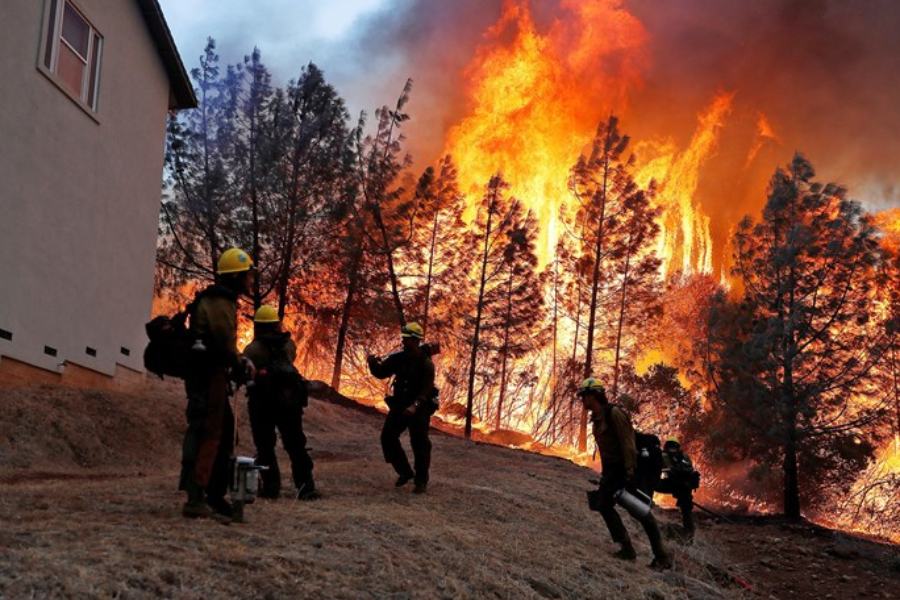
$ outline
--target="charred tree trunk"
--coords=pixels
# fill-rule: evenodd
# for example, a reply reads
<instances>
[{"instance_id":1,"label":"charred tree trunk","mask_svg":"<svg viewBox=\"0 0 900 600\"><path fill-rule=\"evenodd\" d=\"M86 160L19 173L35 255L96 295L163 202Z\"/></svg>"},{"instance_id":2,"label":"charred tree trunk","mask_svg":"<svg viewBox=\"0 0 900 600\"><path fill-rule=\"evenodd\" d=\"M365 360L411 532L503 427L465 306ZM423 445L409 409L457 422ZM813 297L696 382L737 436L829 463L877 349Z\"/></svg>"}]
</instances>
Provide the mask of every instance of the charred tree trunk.
<instances>
[{"instance_id":1,"label":"charred tree trunk","mask_svg":"<svg viewBox=\"0 0 900 600\"><path fill-rule=\"evenodd\" d=\"M617 399L617 393L620 359L621 343L626 304L629 270L631 253L630 248L625 259L621 296L618 319L617 328L615 351L612 393L612 398Z\"/></svg>"},{"instance_id":2,"label":"charred tree trunk","mask_svg":"<svg viewBox=\"0 0 900 600\"><path fill-rule=\"evenodd\" d=\"M797 427L796 420L797 416L794 402L792 398L785 398L787 405L787 413L785 421L785 441L783 471L784 479L784 514L788 519L797 520L801 519L801 505L800 500L797 438Z\"/></svg>"},{"instance_id":3,"label":"charred tree trunk","mask_svg":"<svg viewBox=\"0 0 900 600\"><path fill-rule=\"evenodd\" d=\"M604 227L609 167L609 159L606 155L604 159L603 178L600 192L600 208L599 221L597 227L591 288L591 299L589 311L589 318L587 332L587 342L583 376L588 379L592 374L593 343L595 335L596 319L596 313L600 283L600 264L602 255L604 236ZM579 425L578 440L578 452L585 452L587 445L587 428L588 418L587 409L582 407ZM610 130L607 134L606 147L609 146Z\"/></svg>"},{"instance_id":4,"label":"charred tree trunk","mask_svg":"<svg viewBox=\"0 0 900 600\"><path fill-rule=\"evenodd\" d=\"M361 241L357 241L351 260L350 271L346 298L343 305L337 340L334 364L331 385L335 391L339 391L342 371L342 366L347 334L349 326L350 315L356 298L356 294L359 283L359 271L363 253L363 247Z\"/></svg>"},{"instance_id":5,"label":"charred tree trunk","mask_svg":"<svg viewBox=\"0 0 900 600\"><path fill-rule=\"evenodd\" d=\"M551 401L550 410L550 429L555 428L558 414L558 391L557 362L558 340L558 311L559 289L559 260L558 253L554 263L553 299L552 320L552 327L553 333L551 355L551 364L550 387Z\"/></svg>"},{"instance_id":6,"label":"charred tree trunk","mask_svg":"<svg viewBox=\"0 0 900 600\"><path fill-rule=\"evenodd\" d=\"M501 369L500 386L495 424L495 429L501 429L502 411L504 403L507 384L507 370L509 347L509 339L510 323L512 315L512 295L513 273L512 268L510 268L507 289L507 304L504 327L504 338L501 353Z\"/></svg>"},{"instance_id":7,"label":"charred tree trunk","mask_svg":"<svg viewBox=\"0 0 900 600\"><path fill-rule=\"evenodd\" d=\"M383 219L379 204L372 202L370 206L373 217L382 237L383 248L391 286L393 300L398 320L399 326L402 327L406 322L403 308L399 293L398 281L395 270L393 258L393 252L386 226Z\"/></svg>"},{"instance_id":8,"label":"charred tree trunk","mask_svg":"<svg viewBox=\"0 0 900 600\"><path fill-rule=\"evenodd\" d=\"M793 377L794 360L797 352L794 327L795 309L796 276L795 265L791 264L787 284L788 297L786 314L782 307L782 366L783 370L782 401L784 412L785 439L783 472L784 482L784 512L787 519L800 520L801 514L798 455L798 429L797 425L798 409Z\"/></svg>"},{"instance_id":9,"label":"charred tree trunk","mask_svg":"<svg viewBox=\"0 0 900 600\"><path fill-rule=\"evenodd\" d=\"M438 228L438 211L436 211L434 217L432 233L430 243L428 267L424 298L423 322L422 325L426 332L428 329L431 291L433 274L433 268Z\"/></svg>"},{"instance_id":10,"label":"charred tree trunk","mask_svg":"<svg viewBox=\"0 0 900 600\"><path fill-rule=\"evenodd\" d=\"M479 290L477 298L476 313L469 365L465 425L465 438L470 440L472 428L472 418L474 399L474 389L478 349L479 349L481 324L487 275L487 268L490 246L490 236L492 228L492 220L496 199L497 190L492 190L493 195L489 204L485 232L483 256L481 267Z\"/></svg>"}]
</instances>

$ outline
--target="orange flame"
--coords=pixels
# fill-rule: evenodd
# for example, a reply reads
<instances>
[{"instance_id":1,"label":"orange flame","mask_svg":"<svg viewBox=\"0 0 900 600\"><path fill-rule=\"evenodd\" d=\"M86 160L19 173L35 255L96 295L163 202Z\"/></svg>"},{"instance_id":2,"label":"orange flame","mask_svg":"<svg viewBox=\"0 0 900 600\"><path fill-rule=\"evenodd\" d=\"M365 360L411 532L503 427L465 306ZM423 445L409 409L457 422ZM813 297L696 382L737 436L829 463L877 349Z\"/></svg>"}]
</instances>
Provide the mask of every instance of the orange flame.
<instances>
[{"instance_id":1,"label":"orange flame","mask_svg":"<svg viewBox=\"0 0 900 600\"><path fill-rule=\"evenodd\" d=\"M486 40L467 68L469 111L448 133L445 151L454 156L459 166L462 190L474 200L489 177L500 170L511 184L511 192L534 212L542 226L538 253L545 265L556 248L558 210L571 200L566 184L569 170L593 134L596 124L614 111L625 111L629 92L639 86L646 61L647 33L639 21L624 9L621 0L578 1L563 0L561 14L544 33L538 32L527 0L506 0L499 21L486 32ZM707 273L712 270L712 243L708 218L700 209L694 198L701 168L716 147L719 132L731 108L733 93L720 93L700 116L698 128L687 149L680 153L673 142L648 141L634 146L642 167L636 178L645 185L654 178L662 187L658 200L664 208L658 250L664 262L663 272Z\"/></svg>"},{"instance_id":2,"label":"orange flame","mask_svg":"<svg viewBox=\"0 0 900 600\"><path fill-rule=\"evenodd\" d=\"M511 184L511 193L532 209L542 226L539 253L544 263L556 247L558 207L568 201L567 176L570 168L591 136L598 121L625 104L629 90L639 84L639 73L645 60L646 33L642 25L615 0L592 2L564 0L561 7L566 17L555 20L546 33L538 33L527 0L506 0L499 21L486 32L486 41L467 68L469 113L449 131L445 150L458 161L462 190L476 199L488 178L499 170Z\"/></svg>"}]
</instances>

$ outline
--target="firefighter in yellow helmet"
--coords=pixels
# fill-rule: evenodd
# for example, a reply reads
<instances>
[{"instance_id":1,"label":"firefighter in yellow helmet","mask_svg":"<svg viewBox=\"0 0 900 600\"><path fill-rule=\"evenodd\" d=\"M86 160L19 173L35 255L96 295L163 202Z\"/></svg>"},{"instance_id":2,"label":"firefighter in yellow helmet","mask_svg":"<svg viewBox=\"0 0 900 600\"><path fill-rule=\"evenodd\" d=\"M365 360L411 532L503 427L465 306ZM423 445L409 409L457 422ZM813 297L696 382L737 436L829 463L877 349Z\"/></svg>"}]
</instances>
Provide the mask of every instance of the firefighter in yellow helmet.
<instances>
[{"instance_id":1,"label":"firefighter in yellow helmet","mask_svg":"<svg viewBox=\"0 0 900 600\"><path fill-rule=\"evenodd\" d=\"M598 379L591 377L583 381L577 393L584 407L590 411L596 446L601 458L602 474L599 489L588 493L590 509L600 512L608 528L612 538L621 547L613 556L626 560L634 560L636 556L629 534L615 508L617 498L623 490L635 494L638 487L636 479L637 456L635 433L628 415L621 407L609 403L603 386ZM636 517L644 528L650 542L655 557L649 566L656 569L671 569L671 560L663 544L659 528L651 512L647 510L645 514Z\"/></svg>"},{"instance_id":2,"label":"firefighter in yellow helmet","mask_svg":"<svg viewBox=\"0 0 900 600\"><path fill-rule=\"evenodd\" d=\"M434 365L431 359L431 352L421 344L425 334L419 323L411 322L401 327L402 350L383 358L370 355L367 360L370 372L379 379L394 377L392 394L385 399L389 409L381 435L381 442L385 461L392 465L398 476L395 486L400 487L414 479L414 493L425 493L427 489L431 456L431 443L429 437L430 418L437 408ZM400 434L409 429L415 469L410 466L407 456L400 443Z\"/></svg>"},{"instance_id":3,"label":"firefighter in yellow helmet","mask_svg":"<svg viewBox=\"0 0 900 600\"><path fill-rule=\"evenodd\" d=\"M256 368L255 378L248 386L248 409L253 440L256 447L256 464L268 468L260 472L262 483L259 496L274 499L280 497L281 477L275 450L277 438L276 429L281 435L282 444L291 461L292 476L299 500L312 500L319 497L313 478L313 463L306 448L306 437L303 430L303 412L308 403L308 384L293 365L296 355L296 347L289 332L283 330L277 309L269 305L262 305L254 316L254 338L244 351Z\"/></svg>"},{"instance_id":4,"label":"firefighter in yellow helmet","mask_svg":"<svg viewBox=\"0 0 900 600\"><path fill-rule=\"evenodd\" d=\"M190 333L194 339L192 366L184 381L188 402L186 412L188 426L184 439L180 488L188 494L182 513L187 518L213 517L222 521L231 521L232 507L225 498L230 474L229 466L234 442L234 418L230 400L231 389L230 380L243 381L253 370L252 363L237 352L237 305L240 294L249 295L254 280L253 261L247 253L236 247L223 252L218 260L215 283L198 293L188 309L190 317Z\"/></svg>"}]
</instances>

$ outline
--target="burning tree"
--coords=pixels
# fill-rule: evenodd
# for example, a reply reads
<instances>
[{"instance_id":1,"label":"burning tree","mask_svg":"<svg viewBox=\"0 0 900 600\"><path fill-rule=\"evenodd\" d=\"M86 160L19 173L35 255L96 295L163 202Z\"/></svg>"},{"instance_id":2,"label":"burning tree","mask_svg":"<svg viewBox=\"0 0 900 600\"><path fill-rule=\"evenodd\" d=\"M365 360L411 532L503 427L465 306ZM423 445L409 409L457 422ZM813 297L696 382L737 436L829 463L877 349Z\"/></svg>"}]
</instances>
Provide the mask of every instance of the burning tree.
<instances>
[{"instance_id":1,"label":"burning tree","mask_svg":"<svg viewBox=\"0 0 900 600\"><path fill-rule=\"evenodd\" d=\"M472 253L465 243L466 225L463 219L465 200L458 187L457 168L449 154L442 159L436 167L428 166L419 179L416 190L417 207L413 241L405 249L405 259L407 275L416 279L418 288L416 313L426 332L432 323L437 330L448 330L458 324L459 312L453 308L459 300L459 290L464 287L473 259Z\"/></svg>"},{"instance_id":2,"label":"burning tree","mask_svg":"<svg viewBox=\"0 0 900 600\"><path fill-rule=\"evenodd\" d=\"M781 460L784 515L799 519L803 500L811 501L827 480L848 488L861 468L871 459L875 447L871 425L884 414L882 402L860 402L861 397L872 397L874 368L885 358L889 337L875 307L878 293L877 268L881 260L876 232L868 215L838 185L813 182L814 171L807 159L797 155L786 169L777 170L770 183L768 199L759 224L745 217L734 236L734 272L743 287L743 297L736 303L721 295L710 311L709 340L703 345L718 404L719 434L709 444L724 443L732 453L741 448L761 466Z\"/></svg>"},{"instance_id":3,"label":"burning tree","mask_svg":"<svg viewBox=\"0 0 900 600\"><path fill-rule=\"evenodd\" d=\"M528 273L536 268L537 260L534 254L535 220L517 200L506 195L507 183L497 174L488 183L472 229L469 244L477 248L479 253L475 269L476 289L473 315L468 319L471 329L465 423L465 436L471 437L476 378L479 354L487 345L487 338L499 328L508 337L501 358L515 351L508 336L519 324L520 311L533 310L540 305L540 289ZM519 300L524 302L517 310L514 324L511 303Z\"/></svg>"},{"instance_id":4,"label":"burning tree","mask_svg":"<svg viewBox=\"0 0 900 600\"><path fill-rule=\"evenodd\" d=\"M385 262L398 326L404 325L406 319L396 264L397 250L410 242L417 204L414 198L409 198L402 184L401 175L411 162L411 158L404 153L402 145L404 138L400 131L401 125L410 118L404 111L411 91L412 81L408 79L393 109L385 106L375 111L376 129L374 135L362 137L364 118L361 118L355 142L358 188L363 200L363 207L371 216L374 232L370 235L367 227L364 231L369 238L369 250L382 256Z\"/></svg>"},{"instance_id":5,"label":"burning tree","mask_svg":"<svg viewBox=\"0 0 900 600\"><path fill-rule=\"evenodd\" d=\"M598 308L604 303L600 294L609 282L604 279L607 270L601 267L609 257L624 258L622 297L627 298L627 289L638 269L629 269L624 263L632 260L641 260L646 245L652 242L653 233L652 211L648 212L647 198L633 178L634 155L625 155L631 138L619 132L618 119L614 115L599 125L589 154L582 154L570 172L569 189L578 202L574 218L580 248L581 261L588 268L575 271L587 277L577 288L588 292L588 319L586 324L586 350L582 374L586 378L592 374L594 367L595 344L598 330ZM587 443L587 412L582 408L579 427L578 450L584 453ZM624 306L620 312L619 323L624 323Z\"/></svg>"}]
</instances>

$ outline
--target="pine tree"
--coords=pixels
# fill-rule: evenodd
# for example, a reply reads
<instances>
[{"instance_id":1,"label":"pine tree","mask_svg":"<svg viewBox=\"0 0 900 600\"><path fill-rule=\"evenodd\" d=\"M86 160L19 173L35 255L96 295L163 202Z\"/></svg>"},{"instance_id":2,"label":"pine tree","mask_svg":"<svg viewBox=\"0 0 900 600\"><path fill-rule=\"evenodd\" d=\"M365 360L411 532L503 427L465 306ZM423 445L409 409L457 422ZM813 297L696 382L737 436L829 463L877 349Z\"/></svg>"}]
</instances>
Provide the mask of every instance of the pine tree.
<instances>
[{"instance_id":1,"label":"pine tree","mask_svg":"<svg viewBox=\"0 0 900 600\"><path fill-rule=\"evenodd\" d=\"M190 70L198 95L199 108L169 118L166 138L164 196L162 203L161 228L157 259L162 268L158 272L158 287L172 287L196 278L212 278L218 256L236 237L233 218L237 200L231 192L228 168L225 155L228 145L226 122L227 100L223 87L215 41L209 38L198 67Z\"/></svg>"},{"instance_id":2,"label":"pine tree","mask_svg":"<svg viewBox=\"0 0 900 600\"><path fill-rule=\"evenodd\" d=\"M251 55L244 57L243 64L229 66L223 85L226 100L226 109L221 126L227 133L226 157L233 192L239 200L234 215L239 224L240 247L248 248L258 271L253 290L253 305L258 308L268 291L263 288L268 282L273 257L267 252L270 248L268 225L271 221L271 179L276 163L277 154L273 152L268 105L272 96L271 75L263 63L259 49L255 47Z\"/></svg>"},{"instance_id":3,"label":"pine tree","mask_svg":"<svg viewBox=\"0 0 900 600\"><path fill-rule=\"evenodd\" d=\"M468 244L476 248L479 252L474 271L475 279L473 286L475 290L473 307L474 313L468 320L472 332L469 338L469 359L465 422L465 435L467 439L471 437L476 379L479 355L485 344L485 332L493 327L492 319L505 298L503 290L509 289L508 264L516 253L528 255L529 235L525 234L527 216L520 202L505 195L509 186L498 174L488 182L472 230Z\"/></svg>"},{"instance_id":4,"label":"pine tree","mask_svg":"<svg viewBox=\"0 0 900 600\"><path fill-rule=\"evenodd\" d=\"M508 386L514 361L531 352L537 351L546 342L545 329L541 320L545 276L537 271L538 260L535 251L535 242L538 232L537 222L530 212L525 215L514 215L505 252L503 269L499 276L503 281L496 289L501 296L494 305L498 314L492 320L495 324L492 328L486 327L487 332L494 330L500 365L499 393L494 422L494 429L501 429Z\"/></svg>"},{"instance_id":5,"label":"pine tree","mask_svg":"<svg viewBox=\"0 0 900 600\"><path fill-rule=\"evenodd\" d=\"M610 251L610 238L613 229L627 202L634 202L633 198L643 193L635 182L632 173L635 161L634 156L625 154L630 141L629 137L620 133L617 118L611 115L608 120L599 125L589 154L582 154L570 172L569 188L577 202L575 224L580 235L581 257L589 267L587 279L579 283L579 289L589 290L585 359L581 375L586 378L593 374L596 336L598 332L598 310L603 304L603 293L608 283L604 278L605 272L603 264ZM578 431L578 450L584 453L587 445L587 412L582 408Z\"/></svg>"},{"instance_id":6,"label":"pine tree","mask_svg":"<svg viewBox=\"0 0 900 600\"><path fill-rule=\"evenodd\" d=\"M417 205L414 198L408 198L400 176L411 163L411 158L403 152L402 144L405 138L400 131L402 124L409 119L409 115L403 112L408 101L413 81L408 79L393 109L385 106L375 111L376 129L374 134L363 138L360 130L355 143L357 162L358 189L362 195L364 208L372 218L373 228L370 238L369 250L382 256L385 263L398 327L407 322L400 288L400 280L395 263L397 250L410 242Z\"/></svg>"},{"instance_id":7,"label":"pine tree","mask_svg":"<svg viewBox=\"0 0 900 600\"><path fill-rule=\"evenodd\" d=\"M883 406L851 401L856 397L871 394L875 368L884 360L891 340L876 312L877 270L882 258L872 221L839 185L815 183L813 167L799 154L785 169L779 169L772 178L760 223L745 217L734 235L735 274L744 290L740 303L731 303L722 294L710 312L710 340L703 344L721 410L719 428L738 445L751 450L760 466L781 461L784 515L800 519L804 500L809 504L827 481L847 488L853 476L871 457L874 447L870 426L884 414Z\"/></svg>"},{"instance_id":8,"label":"pine tree","mask_svg":"<svg viewBox=\"0 0 900 600\"><path fill-rule=\"evenodd\" d=\"M618 381L623 348L623 336L646 323L659 319L661 312L659 301L659 273L660 261L651 250L660 230L656 222L661 210L652 206L653 186L648 192L638 191L624 198L619 215L610 221L607 236L610 241L606 269L611 275L607 283L611 289L616 290L611 303L607 310L608 314L615 315L612 330L613 345L615 349L612 377L612 399L618 398Z\"/></svg>"}]
</instances>

